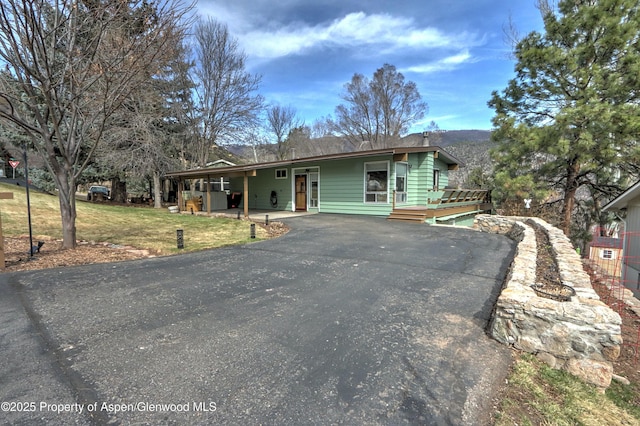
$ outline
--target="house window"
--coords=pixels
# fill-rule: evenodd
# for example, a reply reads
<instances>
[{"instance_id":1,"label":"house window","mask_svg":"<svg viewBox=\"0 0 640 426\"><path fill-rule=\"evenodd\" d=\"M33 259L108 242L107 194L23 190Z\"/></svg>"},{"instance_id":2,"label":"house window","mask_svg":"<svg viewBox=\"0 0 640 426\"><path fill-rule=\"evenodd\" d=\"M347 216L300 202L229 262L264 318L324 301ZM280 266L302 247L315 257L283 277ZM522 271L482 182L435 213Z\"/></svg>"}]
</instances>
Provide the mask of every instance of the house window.
<instances>
[{"instance_id":1,"label":"house window","mask_svg":"<svg viewBox=\"0 0 640 426\"><path fill-rule=\"evenodd\" d=\"M607 249L602 249L600 252L600 257L603 259L611 260L615 259L615 254L613 250Z\"/></svg>"},{"instance_id":2,"label":"house window","mask_svg":"<svg viewBox=\"0 0 640 426\"><path fill-rule=\"evenodd\" d=\"M433 172L433 190L438 190L439 188L440 182L439 184L440 178L440 170L436 169L434 169Z\"/></svg>"},{"instance_id":3,"label":"house window","mask_svg":"<svg viewBox=\"0 0 640 426\"><path fill-rule=\"evenodd\" d=\"M288 176L287 169L276 169L275 172L275 178L278 179L287 179Z\"/></svg>"},{"instance_id":4,"label":"house window","mask_svg":"<svg viewBox=\"0 0 640 426\"><path fill-rule=\"evenodd\" d=\"M389 162L373 162L371 163L365 163L365 202L370 203L388 203L388 188L389 166Z\"/></svg>"},{"instance_id":5,"label":"house window","mask_svg":"<svg viewBox=\"0 0 640 426\"><path fill-rule=\"evenodd\" d=\"M224 178L219 178L221 179L214 179L209 181L209 190L215 192L220 192L231 189L230 188L230 184L229 180ZM206 184L205 187L206 189Z\"/></svg>"}]
</instances>

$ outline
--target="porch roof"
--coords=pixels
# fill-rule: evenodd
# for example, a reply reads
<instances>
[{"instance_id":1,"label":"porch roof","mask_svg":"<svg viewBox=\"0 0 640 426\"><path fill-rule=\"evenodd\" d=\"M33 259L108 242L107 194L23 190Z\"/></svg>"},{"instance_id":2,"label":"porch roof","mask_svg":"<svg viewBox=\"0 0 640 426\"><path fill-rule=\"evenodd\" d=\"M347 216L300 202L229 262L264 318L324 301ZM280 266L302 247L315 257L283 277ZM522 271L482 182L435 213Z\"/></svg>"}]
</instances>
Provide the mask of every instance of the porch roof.
<instances>
[{"instance_id":1,"label":"porch roof","mask_svg":"<svg viewBox=\"0 0 640 426\"><path fill-rule=\"evenodd\" d=\"M463 163L437 145L426 147L401 147L333 154L300 158L270 162L257 163L224 167L201 168L182 171L175 171L167 173L165 177L173 177L181 179L193 179L248 176L255 176L256 170L269 168L282 167L286 167L302 163L315 162L384 155L399 155L413 153L433 152L437 154L438 158L451 168L456 168Z\"/></svg>"}]
</instances>

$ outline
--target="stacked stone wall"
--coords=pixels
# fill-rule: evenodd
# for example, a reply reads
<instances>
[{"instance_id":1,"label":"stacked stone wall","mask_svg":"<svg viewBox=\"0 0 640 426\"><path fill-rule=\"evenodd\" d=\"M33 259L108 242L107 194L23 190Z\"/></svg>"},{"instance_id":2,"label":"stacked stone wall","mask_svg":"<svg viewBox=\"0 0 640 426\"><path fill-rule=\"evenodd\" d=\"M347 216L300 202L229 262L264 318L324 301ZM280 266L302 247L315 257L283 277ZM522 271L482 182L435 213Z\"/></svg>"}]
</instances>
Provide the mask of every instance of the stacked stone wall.
<instances>
[{"instance_id":1,"label":"stacked stone wall","mask_svg":"<svg viewBox=\"0 0 640 426\"><path fill-rule=\"evenodd\" d=\"M497 340L520 350L535 354L553 368L563 369L601 388L607 388L610 384L613 372L612 363L619 355L621 342L621 317L601 301L591 285L590 278L583 268L581 260L568 239L561 231L538 218L511 217L478 215L473 226L483 232L504 234L518 242L516 252L490 324L490 334ZM537 250L534 226L542 228L548 236L555 257L562 283L573 288L577 294L569 301L561 302L538 296L531 287L536 283L536 266Z\"/></svg>"}]
</instances>

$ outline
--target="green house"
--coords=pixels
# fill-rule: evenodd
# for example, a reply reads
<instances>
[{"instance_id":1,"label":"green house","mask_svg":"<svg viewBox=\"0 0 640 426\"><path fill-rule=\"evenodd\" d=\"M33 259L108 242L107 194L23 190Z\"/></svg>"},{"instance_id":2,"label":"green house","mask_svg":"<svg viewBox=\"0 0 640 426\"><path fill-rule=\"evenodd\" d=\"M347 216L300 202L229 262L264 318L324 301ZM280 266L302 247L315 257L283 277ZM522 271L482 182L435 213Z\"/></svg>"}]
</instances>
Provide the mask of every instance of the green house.
<instances>
[{"instance_id":1,"label":"green house","mask_svg":"<svg viewBox=\"0 0 640 426\"><path fill-rule=\"evenodd\" d=\"M459 161L440 147L429 146L425 147L401 147L344 153L255 164L197 169L166 174L178 180L178 202L182 211L195 209L209 212L238 208L248 217L249 210L311 212L385 216L389 219L435 223L470 224L475 214L491 208L486 201L487 191L448 189L448 174L459 167ZM199 203L192 202L195 197Z\"/></svg>"}]
</instances>

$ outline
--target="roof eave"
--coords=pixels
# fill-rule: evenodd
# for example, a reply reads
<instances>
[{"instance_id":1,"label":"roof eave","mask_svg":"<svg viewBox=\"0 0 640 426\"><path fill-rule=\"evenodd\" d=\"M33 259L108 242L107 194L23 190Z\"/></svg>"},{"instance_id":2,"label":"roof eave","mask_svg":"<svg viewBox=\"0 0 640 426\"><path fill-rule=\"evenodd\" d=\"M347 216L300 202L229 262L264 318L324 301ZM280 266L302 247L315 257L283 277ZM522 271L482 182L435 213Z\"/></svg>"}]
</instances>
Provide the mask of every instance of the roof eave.
<instances>
[{"instance_id":1,"label":"roof eave","mask_svg":"<svg viewBox=\"0 0 640 426\"><path fill-rule=\"evenodd\" d=\"M626 209L629 202L631 200L635 197L640 195L640 181L639 181L625 191L613 200L603 207L602 211L619 210Z\"/></svg>"},{"instance_id":2,"label":"roof eave","mask_svg":"<svg viewBox=\"0 0 640 426\"><path fill-rule=\"evenodd\" d=\"M462 162L458 160L438 146L430 146L428 147L401 147L346 153L330 154L326 155L279 161L249 164L236 166L195 169L190 170L170 172L165 174L166 177L201 178L206 177L225 176L242 176L249 172L261 169L281 167L289 166L301 163L365 157L403 153L438 152L442 161L449 165L462 165Z\"/></svg>"}]
</instances>

